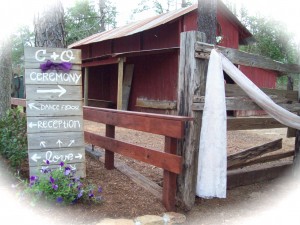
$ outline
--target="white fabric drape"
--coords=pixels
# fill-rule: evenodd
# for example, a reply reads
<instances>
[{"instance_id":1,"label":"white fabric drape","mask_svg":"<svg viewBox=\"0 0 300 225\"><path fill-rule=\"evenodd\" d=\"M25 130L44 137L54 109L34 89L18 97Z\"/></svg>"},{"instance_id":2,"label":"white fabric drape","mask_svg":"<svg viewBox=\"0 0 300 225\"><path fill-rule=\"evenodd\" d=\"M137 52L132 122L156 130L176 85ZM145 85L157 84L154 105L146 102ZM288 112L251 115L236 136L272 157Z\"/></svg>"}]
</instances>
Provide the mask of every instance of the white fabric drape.
<instances>
[{"instance_id":1,"label":"white fabric drape","mask_svg":"<svg viewBox=\"0 0 300 225\"><path fill-rule=\"evenodd\" d=\"M205 100L205 105L203 110L202 125L200 137L197 180L196 191L196 195L200 197L207 198L217 197L222 198L226 198L227 170L227 153L226 149L227 145L226 134L226 113L225 90L224 85L223 70L245 91L252 100L276 120L285 125L300 130L300 117L286 110L275 103L224 56L212 49L209 62L206 87Z\"/></svg>"},{"instance_id":2,"label":"white fabric drape","mask_svg":"<svg viewBox=\"0 0 300 225\"><path fill-rule=\"evenodd\" d=\"M263 109L271 116L278 121L286 126L295 128L299 130L300 128L300 117L292 113L276 104L273 100L262 91L250 80L237 68L223 55L220 53L222 63L224 71L244 90L253 101Z\"/></svg>"},{"instance_id":3,"label":"white fabric drape","mask_svg":"<svg viewBox=\"0 0 300 225\"><path fill-rule=\"evenodd\" d=\"M198 165L198 171L196 193L199 197L208 198L216 197L225 198L226 196L227 156L226 149L227 145L226 134L226 112L225 91L223 73L222 64L219 56L217 52L213 50L211 53L208 68L205 97L205 104L203 112L202 124L200 138Z\"/></svg>"}]
</instances>

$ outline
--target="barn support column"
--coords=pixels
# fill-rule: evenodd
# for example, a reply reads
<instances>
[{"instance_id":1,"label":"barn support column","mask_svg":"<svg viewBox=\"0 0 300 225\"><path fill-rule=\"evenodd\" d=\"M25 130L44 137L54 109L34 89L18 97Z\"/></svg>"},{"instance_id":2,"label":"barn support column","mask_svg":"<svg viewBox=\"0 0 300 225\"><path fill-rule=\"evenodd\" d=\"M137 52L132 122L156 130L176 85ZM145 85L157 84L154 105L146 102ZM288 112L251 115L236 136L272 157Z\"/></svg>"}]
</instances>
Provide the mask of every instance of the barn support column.
<instances>
[{"instance_id":1,"label":"barn support column","mask_svg":"<svg viewBox=\"0 0 300 225\"><path fill-rule=\"evenodd\" d=\"M178 154L183 157L183 169L177 180L177 195L182 208L189 210L193 207L195 200L196 187L197 173L198 157L201 123L202 115L202 111L193 111L191 107L193 102L194 95L204 95L205 91L205 84L208 62L208 60L198 59L195 58L195 43L198 41L205 42L206 40L205 34L195 31L181 33L180 48L180 62L179 66L177 110L180 116L184 116L193 117L193 121L187 124L185 131L185 140L179 141L178 148Z\"/></svg>"},{"instance_id":2,"label":"barn support column","mask_svg":"<svg viewBox=\"0 0 300 225\"><path fill-rule=\"evenodd\" d=\"M295 151L294 155L293 170L294 176L296 176L296 178L300 178L300 130L296 130L295 145ZM300 102L300 80L299 78L298 89L298 102ZM299 113L298 114L299 116Z\"/></svg>"},{"instance_id":3,"label":"barn support column","mask_svg":"<svg viewBox=\"0 0 300 225\"><path fill-rule=\"evenodd\" d=\"M88 106L88 90L89 86L88 82L89 72L89 68L87 67L85 67L84 76L84 106Z\"/></svg>"},{"instance_id":4,"label":"barn support column","mask_svg":"<svg viewBox=\"0 0 300 225\"><path fill-rule=\"evenodd\" d=\"M126 60L126 58L119 58L118 67L118 82L117 99L117 108L118 110L122 110L122 106L123 92L123 84L124 68L124 63Z\"/></svg>"},{"instance_id":5,"label":"barn support column","mask_svg":"<svg viewBox=\"0 0 300 225\"><path fill-rule=\"evenodd\" d=\"M217 0L198 0L198 31L196 31L181 33L180 48L179 79L178 77L178 108L177 108L179 115L193 117L193 122L188 124L188 125L185 129L185 138L178 146L178 152L183 158L183 169L177 180L178 192L178 197L181 203L181 207L190 210L193 206L195 201L199 150L200 136L201 127L202 111L192 111L191 107L192 105L194 96L205 96L205 90L206 80L208 65L208 59L195 59L195 44L197 41L204 42L211 44L216 44L216 40L217 22L216 18L217 14Z\"/></svg>"}]
</instances>

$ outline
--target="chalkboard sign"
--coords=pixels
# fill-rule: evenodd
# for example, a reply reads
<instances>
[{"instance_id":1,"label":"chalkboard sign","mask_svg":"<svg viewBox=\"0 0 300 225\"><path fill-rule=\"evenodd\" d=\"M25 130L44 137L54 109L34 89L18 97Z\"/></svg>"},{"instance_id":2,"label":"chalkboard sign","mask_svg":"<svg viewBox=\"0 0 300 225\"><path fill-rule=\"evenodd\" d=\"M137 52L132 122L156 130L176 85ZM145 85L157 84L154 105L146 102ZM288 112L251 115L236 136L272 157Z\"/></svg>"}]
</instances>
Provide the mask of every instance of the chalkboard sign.
<instances>
[{"instance_id":1,"label":"chalkboard sign","mask_svg":"<svg viewBox=\"0 0 300 225\"><path fill-rule=\"evenodd\" d=\"M38 175L41 166L52 168L58 167L62 161L77 171L76 176L85 177L85 156L83 132L82 87L81 58L81 50L71 49L49 48L39 48L25 47L25 76L26 94L27 116L27 126L30 175ZM50 162L49 166L46 162Z\"/></svg>"}]
</instances>

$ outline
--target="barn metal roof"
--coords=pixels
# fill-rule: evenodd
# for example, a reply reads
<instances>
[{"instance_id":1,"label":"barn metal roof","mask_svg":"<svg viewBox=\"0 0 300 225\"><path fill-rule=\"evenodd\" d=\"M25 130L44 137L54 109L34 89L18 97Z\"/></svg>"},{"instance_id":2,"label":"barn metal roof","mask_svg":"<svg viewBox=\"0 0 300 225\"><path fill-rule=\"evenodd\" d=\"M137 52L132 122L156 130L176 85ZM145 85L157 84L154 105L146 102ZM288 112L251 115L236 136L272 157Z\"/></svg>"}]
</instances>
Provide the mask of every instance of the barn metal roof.
<instances>
[{"instance_id":1,"label":"barn metal roof","mask_svg":"<svg viewBox=\"0 0 300 225\"><path fill-rule=\"evenodd\" d=\"M93 43L100 42L106 40L114 39L139 33L149 29L154 28L172 21L192 11L197 9L198 4L194 4L189 7L183 8L176 10L163 14L155 16L142 20L138 21L110 30L95 34L74 43L68 46L70 48L78 47L83 45L87 45ZM227 12L227 16L229 16L231 20L234 20L243 31L248 38L251 34L240 22L227 8L223 3L219 4L223 9L225 7Z\"/></svg>"}]
</instances>

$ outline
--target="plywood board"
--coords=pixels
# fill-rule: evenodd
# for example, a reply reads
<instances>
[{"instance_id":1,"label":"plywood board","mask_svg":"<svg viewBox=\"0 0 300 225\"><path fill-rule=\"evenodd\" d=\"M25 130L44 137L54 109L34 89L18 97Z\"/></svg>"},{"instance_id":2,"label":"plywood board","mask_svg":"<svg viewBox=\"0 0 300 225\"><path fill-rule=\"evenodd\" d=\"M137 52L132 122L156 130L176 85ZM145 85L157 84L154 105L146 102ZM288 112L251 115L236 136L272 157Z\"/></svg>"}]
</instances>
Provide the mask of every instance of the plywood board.
<instances>
[{"instance_id":1,"label":"plywood board","mask_svg":"<svg viewBox=\"0 0 300 225\"><path fill-rule=\"evenodd\" d=\"M68 72L59 71L53 70L49 70L45 72L42 72L41 69L26 69L25 74L25 84L49 84L78 85L82 85L82 72L77 70L71 70Z\"/></svg>"},{"instance_id":2,"label":"plywood board","mask_svg":"<svg viewBox=\"0 0 300 225\"><path fill-rule=\"evenodd\" d=\"M61 85L57 84L59 85L26 85L26 99L29 100L55 100L59 101L66 100L78 100L82 98L82 90L81 86L71 86Z\"/></svg>"},{"instance_id":3,"label":"plywood board","mask_svg":"<svg viewBox=\"0 0 300 225\"><path fill-rule=\"evenodd\" d=\"M73 116L71 117L28 117L27 120L27 132L30 133L40 133L51 132L49 133L56 132L72 132L83 131L83 120L81 116Z\"/></svg>"},{"instance_id":4,"label":"plywood board","mask_svg":"<svg viewBox=\"0 0 300 225\"><path fill-rule=\"evenodd\" d=\"M85 159L85 151L84 147L79 147L75 148L67 148L47 149L41 151L39 150L29 150L28 154L30 166L48 166L47 161L51 164L59 164L60 162L69 163L76 163L83 162Z\"/></svg>"},{"instance_id":5,"label":"plywood board","mask_svg":"<svg viewBox=\"0 0 300 225\"><path fill-rule=\"evenodd\" d=\"M49 48L37 48L25 47L25 74L27 117L27 125L30 175L38 175L41 166L58 167L60 162L70 163L77 168L77 175L85 177L85 157L83 131L82 86L81 59L81 50L71 49ZM43 72L41 69L41 65L46 68ZM70 70L66 70L64 66L69 66ZM50 165L45 164L48 159Z\"/></svg>"},{"instance_id":6,"label":"plywood board","mask_svg":"<svg viewBox=\"0 0 300 225\"><path fill-rule=\"evenodd\" d=\"M125 71L123 81L123 86L122 103L122 110L127 110L128 108L130 94L132 81L133 74L134 68L134 64L127 64L125 68Z\"/></svg>"},{"instance_id":7,"label":"plywood board","mask_svg":"<svg viewBox=\"0 0 300 225\"><path fill-rule=\"evenodd\" d=\"M82 131L80 132L74 132L52 133L29 133L28 136L28 148L31 150L36 150L41 149L39 150L50 149L55 149L59 147L66 148L74 148L84 146L84 140Z\"/></svg>"},{"instance_id":8,"label":"plywood board","mask_svg":"<svg viewBox=\"0 0 300 225\"><path fill-rule=\"evenodd\" d=\"M45 116L50 116L48 115L55 116L62 116L60 115L69 116L82 116L83 113L82 108L82 101L30 101L28 100L26 105L27 107L26 112L28 117Z\"/></svg>"}]
</instances>

